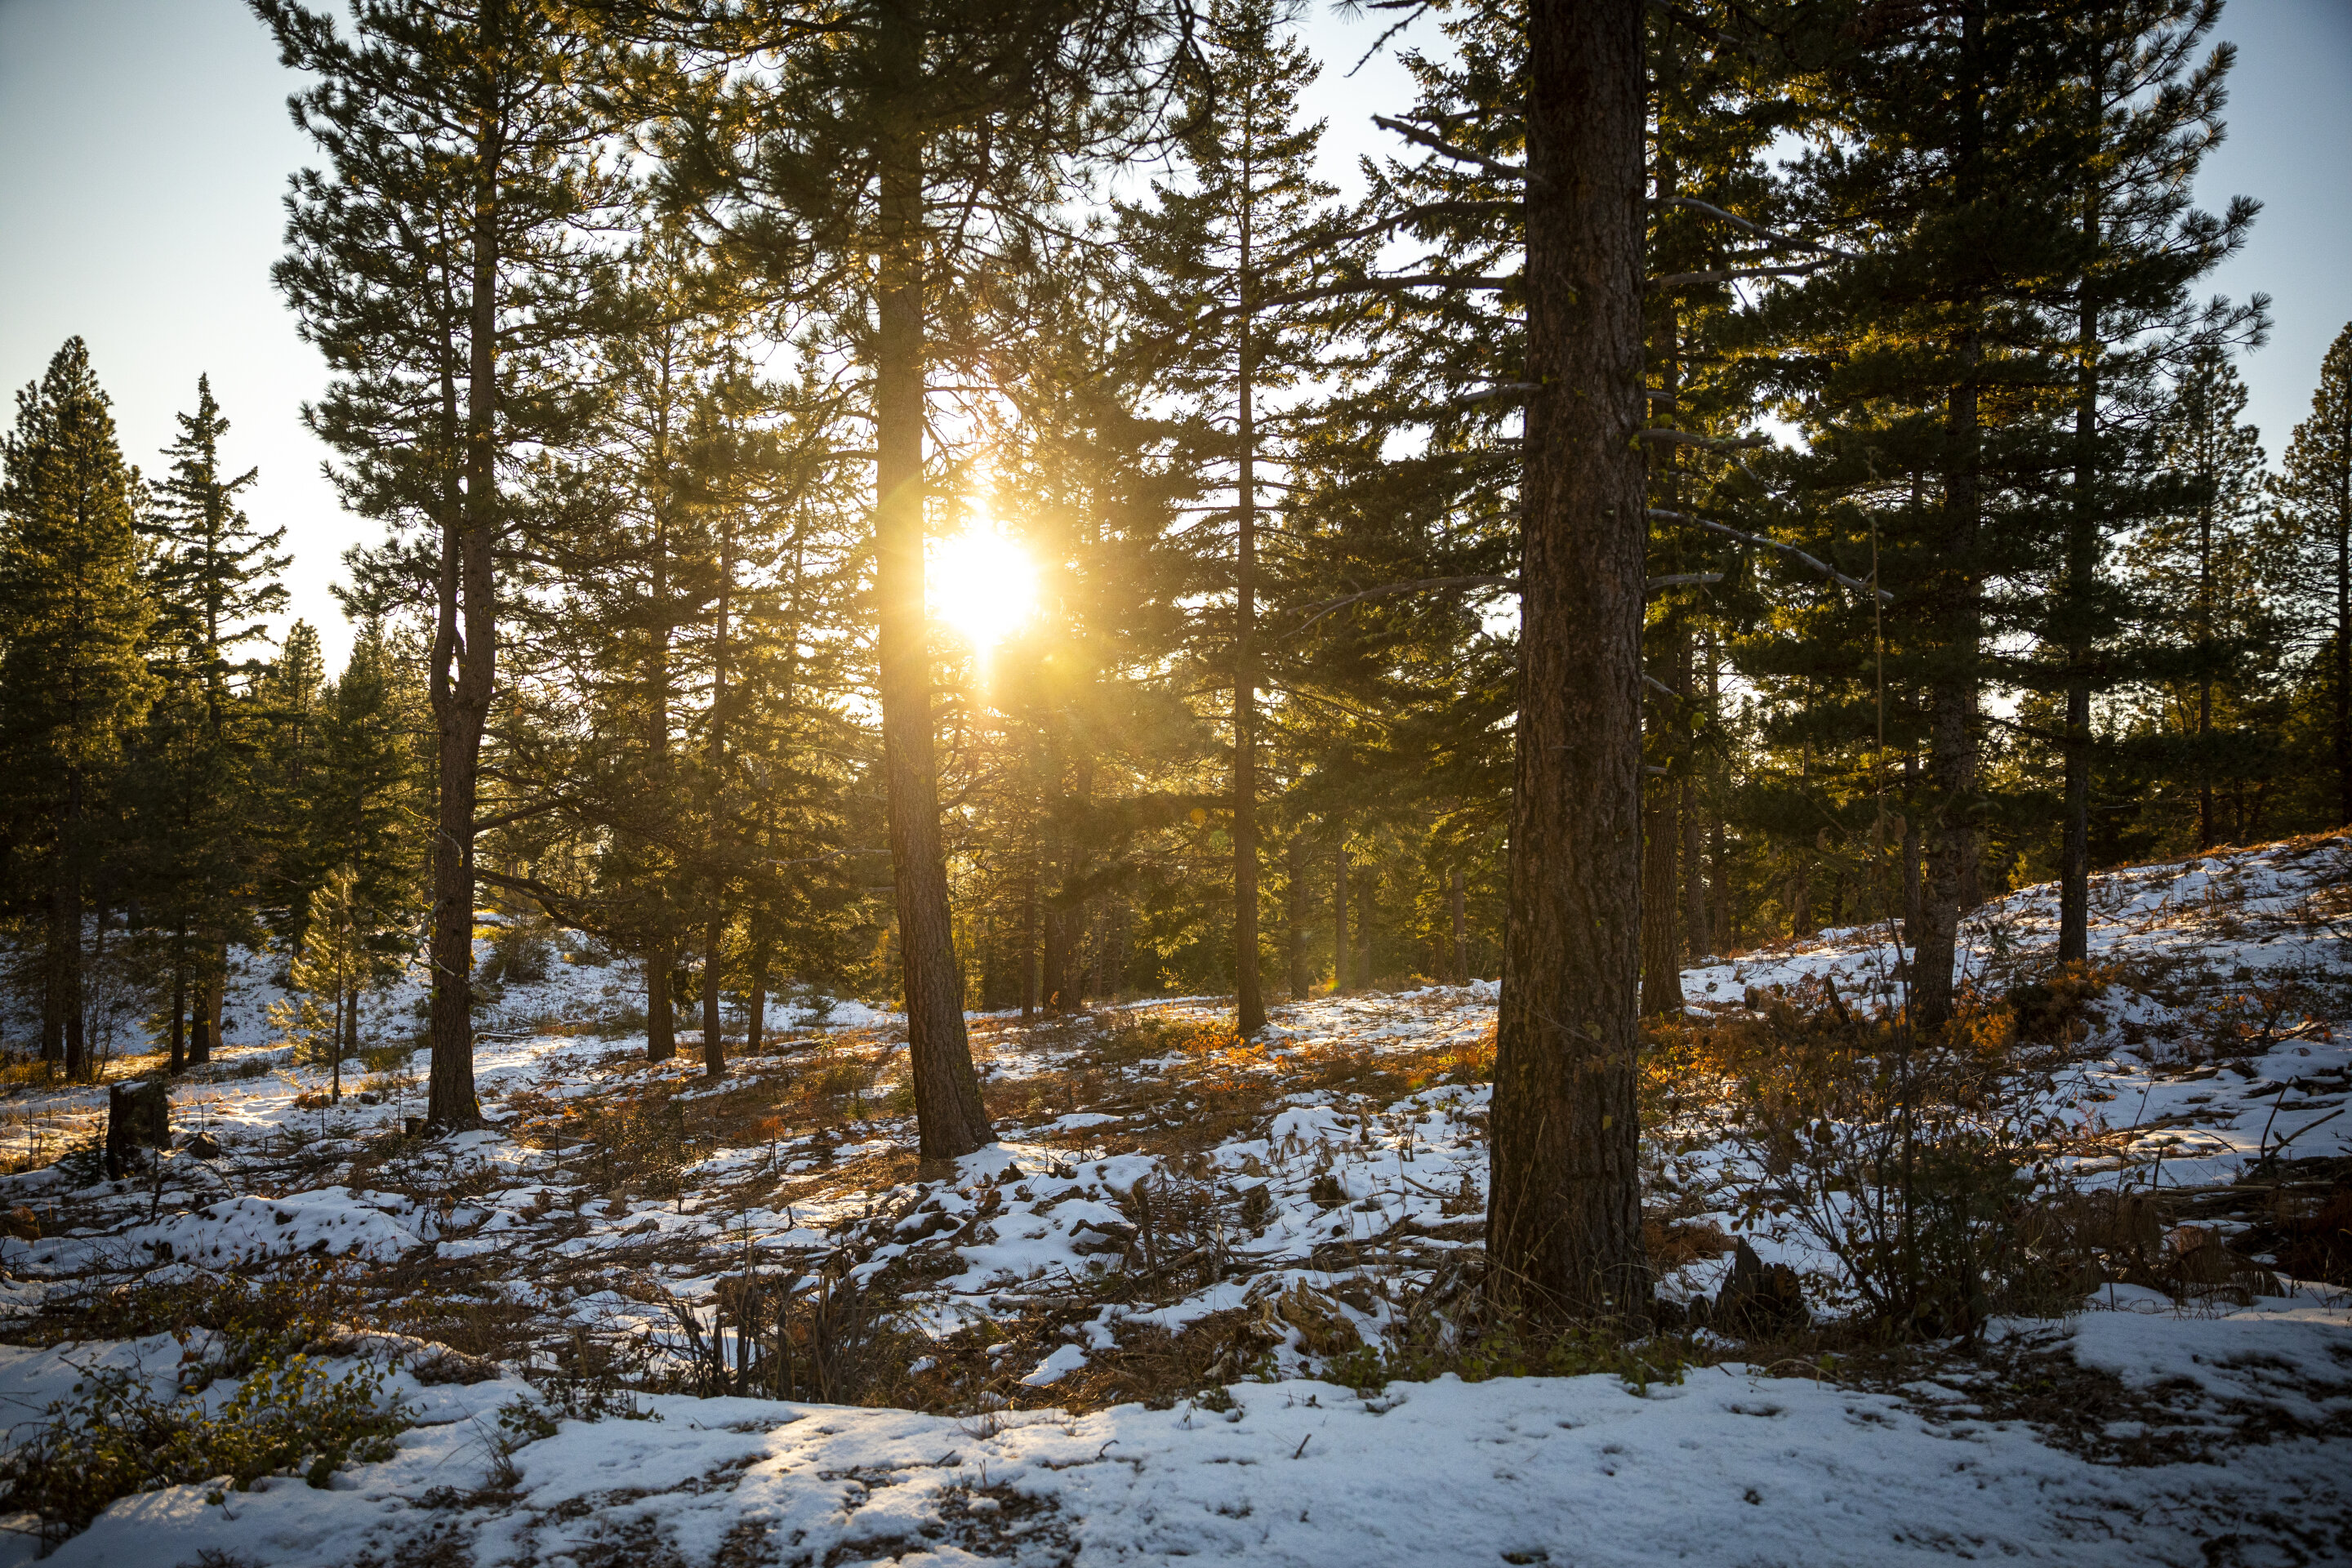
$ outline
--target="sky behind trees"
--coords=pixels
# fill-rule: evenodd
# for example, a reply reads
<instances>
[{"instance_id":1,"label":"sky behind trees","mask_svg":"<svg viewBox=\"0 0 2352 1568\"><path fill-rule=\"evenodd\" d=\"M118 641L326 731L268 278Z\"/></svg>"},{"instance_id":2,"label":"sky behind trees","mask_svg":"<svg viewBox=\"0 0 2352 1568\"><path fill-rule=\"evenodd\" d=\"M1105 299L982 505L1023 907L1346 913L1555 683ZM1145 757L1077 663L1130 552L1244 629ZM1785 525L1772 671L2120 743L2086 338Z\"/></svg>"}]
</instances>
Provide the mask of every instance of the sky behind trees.
<instances>
[{"instance_id":1,"label":"sky behind trees","mask_svg":"<svg viewBox=\"0 0 2352 1568\"><path fill-rule=\"evenodd\" d=\"M288 120L283 101L298 83L240 0L0 0L0 382L11 392L37 376L64 339L80 333L115 404L126 456L152 472L204 373L232 423L225 455L234 466L262 468L247 509L260 526L288 528L293 612L319 626L330 661L340 664L350 637L328 592L347 545L376 537L377 526L344 515L317 469L325 451L299 424L299 405L323 384L323 370L268 279L281 245L286 176L316 156ZM2229 142L2207 163L2198 194L2210 209L2242 193L2265 204L2247 248L2215 274L2212 287L2235 298L2271 293L2275 324L2270 347L2245 359L2249 409L2273 465L2308 404L2322 356L2352 311L2352 165L2351 7L2339 0L2234 0L2221 29L2242 51L2231 90ZM1353 191L1356 158L1396 150L1367 120L1406 100L1403 72L1386 57L1346 75L1389 19L1385 12L1349 18L1318 4L1307 15L1307 41L1327 66L1307 105L1331 122L1324 151L1328 177Z\"/></svg>"}]
</instances>

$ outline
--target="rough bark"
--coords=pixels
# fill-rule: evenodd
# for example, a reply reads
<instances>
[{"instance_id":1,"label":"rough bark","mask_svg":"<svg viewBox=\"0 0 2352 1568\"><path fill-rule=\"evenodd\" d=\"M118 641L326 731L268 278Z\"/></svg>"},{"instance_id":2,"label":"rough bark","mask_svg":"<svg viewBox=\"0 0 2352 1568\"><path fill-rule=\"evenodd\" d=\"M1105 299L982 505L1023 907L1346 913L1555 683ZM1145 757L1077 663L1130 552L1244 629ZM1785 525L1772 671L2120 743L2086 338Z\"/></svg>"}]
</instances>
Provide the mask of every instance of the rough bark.
<instances>
[{"instance_id":1,"label":"rough bark","mask_svg":"<svg viewBox=\"0 0 2352 1568\"><path fill-rule=\"evenodd\" d=\"M1454 978L1457 984L1466 985L1471 979L1468 954L1465 897L1465 872L1461 867L1451 869L1449 891L1453 942Z\"/></svg>"},{"instance_id":2,"label":"rough bark","mask_svg":"<svg viewBox=\"0 0 2352 1568\"><path fill-rule=\"evenodd\" d=\"M1927 876L1910 995L1910 1022L1922 1030L1940 1028L1951 1016L1955 1004L1953 973L1960 913L1970 900L1976 870L1974 723L1982 614L1977 553L1980 503L1979 370L1982 353L1981 334L1971 325L1958 333L1953 346L1961 369L1948 398L1941 469L1944 538L1935 590L1942 623L1938 667L1930 684L1929 826ZM1958 145L1958 195L1971 200L1981 185L1981 91L1978 81L1984 23L1980 6L1969 6L1962 16L1964 91L1969 100Z\"/></svg>"},{"instance_id":3,"label":"rough bark","mask_svg":"<svg viewBox=\"0 0 2352 1568\"><path fill-rule=\"evenodd\" d=\"M920 1156L928 1161L960 1156L986 1145L992 1138L971 1061L963 1015L963 984L955 955L938 803L929 637L925 606L923 441L925 415L923 148L908 125L920 87L920 27L909 5L890 4L878 14L877 40L884 73L902 110L885 103L877 123L880 192L875 386L877 652L886 796Z\"/></svg>"},{"instance_id":4,"label":"rough bark","mask_svg":"<svg viewBox=\"0 0 2352 1568\"><path fill-rule=\"evenodd\" d=\"M2079 962L2087 959L2089 849L2088 834L2091 759L2091 597L2098 563L2098 533L2095 495L2100 348L2098 304L2086 278L2077 312L2076 464L2065 541L2064 650L2067 673L2063 744L2063 808L2060 873L2059 962ZM2083 220L2085 240L2096 246L2101 219L2095 189L2084 198ZM2093 91L2104 95L2105 82L2094 78Z\"/></svg>"},{"instance_id":5,"label":"rough bark","mask_svg":"<svg viewBox=\"0 0 2352 1568\"><path fill-rule=\"evenodd\" d=\"M657 1062L669 1060L676 1053L675 1006L672 985L675 949L669 942L656 936L645 949L644 959L646 1004L648 1060Z\"/></svg>"},{"instance_id":6,"label":"rough bark","mask_svg":"<svg viewBox=\"0 0 2352 1568\"><path fill-rule=\"evenodd\" d=\"M1287 846L1286 926L1287 948L1287 973L1290 994L1294 1000L1305 1000L1312 991L1306 941L1307 852L1304 834L1294 834Z\"/></svg>"},{"instance_id":7,"label":"rough bark","mask_svg":"<svg viewBox=\"0 0 2352 1568\"><path fill-rule=\"evenodd\" d=\"M1334 894L1334 969L1333 988L1335 992L1346 992L1350 986L1350 973L1349 931L1349 858L1343 844L1337 855Z\"/></svg>"},{"instance_id":8,"label":"rough bark","mask_svg":"<svg viewBox=\"0 0 2352 1568\"><path fill-rule=\"evenodd\" d=\"M496 479L497 347L501 256L499 174L504 156L495 74L485 70L477 128L478 180L471 234L463 506L445 513L436 632L430 679L438 764L438 813L433 855L433 921L427 952L432 980L427 1128L445 1132L483 1125L474 1079L470 984L475 892L474 855L480 749L494 688L497 639L495 541L499 520Z\"/></svg>"},{"instance_id":9,"label":"rough bark","mask_svg":"<svg viewBox=\"0 0 2352 1568\"><path fill-rule=\"evenodd\" d=\"M1239 237L1240 310L1237 315L1237 481L1236 628L1234 710L1233 831L1234 919L1234 967L1238 1032L1250 1038L1264 1031L1266 1020L1258 962L1258 869L1257 865L1255 654L1255 599L1256 570L1255 451L1255 433L1250 311L1251 207L1247 164L1244 164Z\"/></svg>"},{"instance_id":10,"label":"rough bark","mask_svg":"<svg viewBox=\"0 0 2352 1568\"><path fill-rule=\"evenodd\" d=\"M705 1075L711 1078L723 1077L726 1068L720 994L721 961L725 928L723 915L714 911L707 921L704 935L704 959L701 981L702 1055Z\"/></svg>"},{"instance_id":11,"label":"rough bark","mask_svg":"<svg viewBox=\"0 0 2352 1568\"><path fill-rule=\"evenodd\" d=\"M1490 1292L1500 1310L1543 1321L1583 1311L1639 1312L1650 1294L1639 1207L1636 1070L1641 849L1641 630L1645 579L1644 472L1635 434L1642 425L1644 98L1641 0L1534 0L1530 7L1526 268L1528 398L1523 502L1521 677L1486 1223Z\"/></svg>"}]
</instances>

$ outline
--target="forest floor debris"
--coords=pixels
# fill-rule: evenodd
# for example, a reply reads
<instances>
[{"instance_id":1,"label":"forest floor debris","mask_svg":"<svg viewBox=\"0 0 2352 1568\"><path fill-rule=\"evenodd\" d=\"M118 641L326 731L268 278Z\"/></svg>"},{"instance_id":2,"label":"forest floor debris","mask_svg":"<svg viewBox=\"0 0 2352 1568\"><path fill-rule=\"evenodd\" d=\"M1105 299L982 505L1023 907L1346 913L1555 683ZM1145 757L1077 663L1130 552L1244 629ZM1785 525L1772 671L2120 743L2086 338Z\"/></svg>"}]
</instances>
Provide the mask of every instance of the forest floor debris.
<instances>
[{"instance_id":1,"label":"forest floor debris","mask_svg":"<svg viewBox=\"0 0 2352 1568\"><path fill-rule=\"evenodd\" d=\"M1663 1031L1646 1116L1648 1226L1663 1325L1527 1348L1455 1331L1479 1258L1492 985L1327 996L1277 1009L1264 1038L1241 1042L1217 1000L1132 1004L1034 1024L978 1015L972 1041L1002 1142L943 1173L919 1170L894 1020L850 1003L777 1010L765 1049L708 1082L693 1046L656 1066L626 1025L627 965L564 963L486 1012L478 1070L492 1130L430 1142L404 1134L422 1061L397 1040L373 1048L341 1103L281 1049L236 1047L173 1088L175 1150L116 1183L98 1164L105 1092L13 1079L0 1100L25 1167L0 1181L0 1394L13 1411L18 1540L70 1562L420 1563L1115 1562L1190 1555L1288 1563L1871 1562L2003 1553L2044 1562L2318 1563L2352 1555L2352 1496L2336 1446L2352 1434L2352 957L2343 910L2352 843L2339 835L2107 874L2095 884L2092 966L2053 969L2053 889L2028 889L1979 910L1964 931L1976 1042L2003 1084L2030 1080L2042 1169L1999 1221L2063 1297L2034 1316L1990 1300L1964 1335L1901 1348L1859 1325L1869 1301L1817 1218L1829 1134L1789 1118L1788 1079L1745 1071L1724 1042L1840 1015L1858 1031L1900 991L1905 956L1883 929L1839 931L1691 969L1685 1033ZM196 1433L298 1355L331 1383L367 1368L394 1448L265 1456L278 1477L150 1478L90 1523L23 1512L40 1447L90 1390ZM1814 1323L1710 1321L1742 1245L1794 1275ZM269 987L256 961L234 1005L258 1016Z\"/></svg>"}]
</instances>

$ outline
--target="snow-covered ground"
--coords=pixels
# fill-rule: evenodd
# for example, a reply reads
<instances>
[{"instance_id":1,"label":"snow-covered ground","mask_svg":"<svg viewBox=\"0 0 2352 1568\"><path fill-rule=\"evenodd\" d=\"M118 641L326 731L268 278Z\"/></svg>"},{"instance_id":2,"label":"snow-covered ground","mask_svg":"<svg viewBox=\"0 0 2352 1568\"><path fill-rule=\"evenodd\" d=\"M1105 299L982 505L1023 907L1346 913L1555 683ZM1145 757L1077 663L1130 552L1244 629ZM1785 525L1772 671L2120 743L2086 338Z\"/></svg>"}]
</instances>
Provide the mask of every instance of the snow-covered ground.
<instances>
[{"instance_id":1,"label":"snow-covered ground","mask_svg":"<svg viewBox=\"0 0 2352 1568\"><path fill-rule=\"evenodd\" d=\"M416 1341L370 1341L412 1409L395 1458L236 1492L195 1483L121 1500L58 1552L61 1562L181 1563L212 1548L250 1563L1040 1562L1866 1563L1937 1556L2074 1563L2352 1561L2352 1483L2336 1447L2352 1432L2352 1325L2342 1289L2274 1268L2277 1294L2170 1297L2109 1284L2068 1317L1997 1324L1982 1349L1892 1376L1814 1363L1751 1366L1710 1335L1685 1344L1717 1364L1576 1376L1394 1382L1370 1396L1334 1379L1405 1324L1479 1239L1492 985L1322 998L1277 1009L1266 1040L1244 1047L1217 1029L1218 1001L1193 998L1035 1025L975 1016L975 1052L1003 1142L950 1172L918 1169L893 1019L852 1004L772 1012L772 1048L707 1084L689 1034L677 1062L646 1065L642 1036L610 1032L636 996L629 966L557 962L545 984L507 985L477 1058L493 1131L429 1142L399 1136L421 1105L423 1059L344 1073L352 1100L320 1104L323 1077L247 1031L173 1091L175 1130L207 1132L218 1155L173 1152L152 1179L91 1183L86 1156L0 1178L0 1209L26 1208L42 1235L0 1241L0 1308L26 1324L97 1286L186 1284L306 1258L346 1259L392 1327L496 1320L471 1384L452 1384ZM2347 1180L2352 840L2335 837L2109 874L2094 889L2093 957L2108 970L2060 1086L2084 1132L2070 1163L2080 1184L2155 1194L2167 1216L2252 1246L2253 1173L2324 1189ZM600 1420L520 1416L602 1356L644 1386L687 1387L751 1360L737 1388L773 1388L757 1300L812 1312L821 1272L882 1292L909 1363L866 1387L956 1414L625 1391ZM1893 1000L1902 972L1890 932L1859 928L1695 968L1684 979L1694 1014L1738 1015L1776 994ZM1666 1218L1704 1239L1659 1280L1669 1300L1717 1289L1763 1166L1735 1128L1701 1124L1648 1156L1676 1195ZM187 1352L153 1340L0 1347L0 1397L29 1423L89 1365L134 1365L168 1391ZM1965 926L1962 975L1995 994L2047 966L2055 890L2041 887L1988 905ZM0 1144L53 1158L102 1118L103 1092L22 1085L0 1101ZM1745 1232L1763 1259L1792 1264L1819 1310L1846 1302L1833 1261L1800 1231L1760 1215ZM231 1012L262 1017L267 966L247 962ZM414 1026L396 994L370 1016L379 1035Z\"/></svg>"}]
</instances>

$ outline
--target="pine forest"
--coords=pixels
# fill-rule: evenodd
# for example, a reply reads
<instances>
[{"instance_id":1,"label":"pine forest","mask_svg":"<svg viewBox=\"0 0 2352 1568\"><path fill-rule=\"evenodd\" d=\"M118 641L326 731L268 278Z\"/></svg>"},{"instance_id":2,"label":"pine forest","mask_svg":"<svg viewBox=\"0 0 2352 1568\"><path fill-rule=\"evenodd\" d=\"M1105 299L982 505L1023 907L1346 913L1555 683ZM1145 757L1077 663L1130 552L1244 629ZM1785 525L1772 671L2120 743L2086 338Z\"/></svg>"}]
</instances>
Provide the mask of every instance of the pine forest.
<instances>
[{"instance_id":1,"label":"pine forest","mask_svg":"<svg viewBox=\"0 0 2352 1568\"><path fill-rule=\"evenodd\" d=\"M281 62L301 144L268 280L317 374L299 416L357 544L311 595L247 433L273 415L195 379L158 450L123 434L93 325L19 390L0 459L0 1560L212 1564L1483 1563L2318 1563L2352 1559L2352 331L2289 343L2280 300L2223 287L2273 214L2213 184L2239 54L2220 0L1370 0L1337 53L1311 0L253 0L211 23ZM2257 427L2247 357L2273 344L2320 363L2292 429ZM1370 61L1411 88L1360 126L1315 108Z\"/></svg>"}]
</instances>

